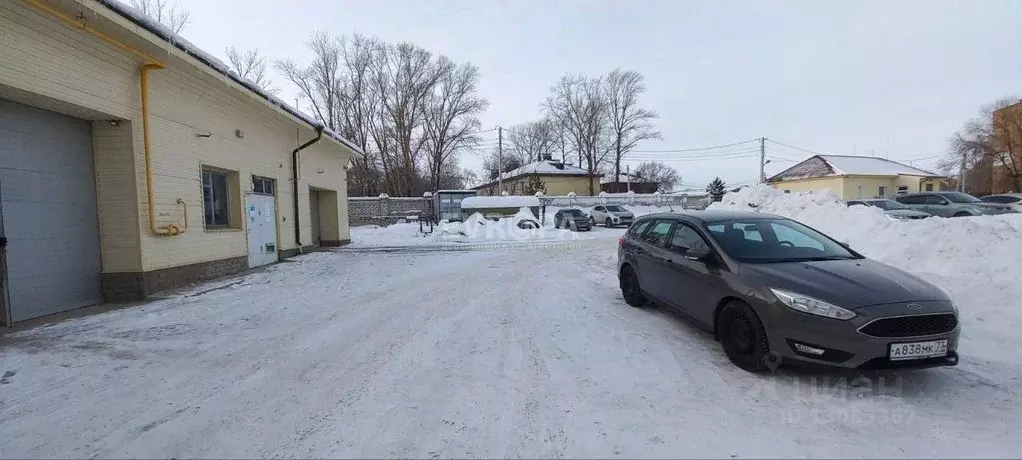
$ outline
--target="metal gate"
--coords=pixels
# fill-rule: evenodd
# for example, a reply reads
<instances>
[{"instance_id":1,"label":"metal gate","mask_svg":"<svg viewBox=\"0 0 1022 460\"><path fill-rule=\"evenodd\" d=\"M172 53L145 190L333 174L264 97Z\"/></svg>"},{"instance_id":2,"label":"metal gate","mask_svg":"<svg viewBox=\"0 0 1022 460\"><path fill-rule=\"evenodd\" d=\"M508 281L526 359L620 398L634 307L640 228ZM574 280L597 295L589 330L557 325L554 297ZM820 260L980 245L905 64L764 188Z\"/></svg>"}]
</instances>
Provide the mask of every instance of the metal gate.
<instances>
[{"instance_id":1,"label":"metal gate","mask_svg":"<svg viewBox=\"0 0 1022 460\"><path fill-rule=\"evenodd\" d=\"M249 266L254 267L270 264L278 261L275 203L275 197L271 194L252 193L246 196L247 231L248 240Z\"/></svg>"},{"instance_id":2,"label":"metal gate","mask_svg":"<svg viewBox=\"0 0 1022 460\"><path fill-rule=\"evenodd\" d=\"M5 261L3 287L7 320L15 322L102 302L100 283L101 260L94 177L91 124L86 121L0 99L0 220L0 234L7 242L0 259Z\"/></svg>"}]
</instances>

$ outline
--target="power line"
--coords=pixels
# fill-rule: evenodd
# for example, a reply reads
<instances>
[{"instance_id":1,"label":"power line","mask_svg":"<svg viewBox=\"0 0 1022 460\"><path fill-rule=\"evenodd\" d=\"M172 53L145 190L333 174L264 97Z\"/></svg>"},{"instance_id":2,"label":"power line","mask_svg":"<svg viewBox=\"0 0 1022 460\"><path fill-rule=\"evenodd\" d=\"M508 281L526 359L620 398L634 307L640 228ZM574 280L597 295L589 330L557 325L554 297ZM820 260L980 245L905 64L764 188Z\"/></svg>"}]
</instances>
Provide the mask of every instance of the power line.
<instances>
[{"instance_id":1,"label":"power line","mask_svg":"<svg viewBox=\"0 0 1022 460\"><path fill-rule=\"evenodd\" d=\"M797 147L767 138L766 141L775 144L796 150L814 155L825 155L822 153Z\"/></svg>"},{"instance_id":2,"label":"power line","mask_svg":"<svg viewBox=\"0 0 1022 460\"><path fill-rule=\"evenodd\" d=\"M759 141L759 138L727 144L705 147L668 150L634 150L628 152L630 153L675 153L692 152L712 150L730 147Z\"/></svg>"}]
</instances>

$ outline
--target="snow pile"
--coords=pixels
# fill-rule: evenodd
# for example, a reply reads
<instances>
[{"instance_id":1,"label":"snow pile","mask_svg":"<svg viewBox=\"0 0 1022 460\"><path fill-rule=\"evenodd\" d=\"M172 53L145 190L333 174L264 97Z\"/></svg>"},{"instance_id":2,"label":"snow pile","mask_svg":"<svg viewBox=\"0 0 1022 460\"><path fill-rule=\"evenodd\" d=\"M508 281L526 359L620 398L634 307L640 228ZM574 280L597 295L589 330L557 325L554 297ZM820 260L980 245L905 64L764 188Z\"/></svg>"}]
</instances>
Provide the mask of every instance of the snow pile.
<instances>
[{"instance_id":1,"label":"snow pile","mask_svg":"<svg viewBox=\"0 0 1022 460\"><path fill-rule=\"evenodd\" d=\"M414 222L412 223L398 223L388 226L368 225L350 228L351 247L397 247L437 244L436 230L432 234L420 232L420 223ZM429 223L423 223L424 232L429 232Z\"/></svg>"},{"instance_id":2,"label":"snow pile","mask_svg":"<svg viewBox=\"0 0 1022 460\"><path fill-rule=\"evenodd\" d=\"M539 223L539 219L526 207L522 207L514 216L506 217L496 220L488 219L479 213L475 213L463 222L442 222L439 229L440 238L445 241L524 241L547 240L572 240L577 238L577 233L552 227L552 215L546 225L538 228L522 228L518 225L523 222L530 222Z\"/></svg>"},{"instance_id":3,"label":"snow pile","mask_svg":"<svg viewBox=\"0 0 1022 460\"><path fill-rule=\"evenodd\" d=\"M913 273L943 288L951 294L959 307L963 323L963 337L970 340L963 354L981 354L987 356L1004 353L1003 344L1012 342L1017 334L1016 326L1022 324L1022 310L1018 306L1022 291L1016 266L1022 250L1022 214L960 218L933 217L919 220L893 220L886 217L879 208L860 206L849 207L831 191L825 191L788 194L766 186L746 188L724 196L722 202L711 205L709 209L755 210L791 218L819 230L840 241L849 243L852 248L866 256Z\"/></svg>"}]
</instances>

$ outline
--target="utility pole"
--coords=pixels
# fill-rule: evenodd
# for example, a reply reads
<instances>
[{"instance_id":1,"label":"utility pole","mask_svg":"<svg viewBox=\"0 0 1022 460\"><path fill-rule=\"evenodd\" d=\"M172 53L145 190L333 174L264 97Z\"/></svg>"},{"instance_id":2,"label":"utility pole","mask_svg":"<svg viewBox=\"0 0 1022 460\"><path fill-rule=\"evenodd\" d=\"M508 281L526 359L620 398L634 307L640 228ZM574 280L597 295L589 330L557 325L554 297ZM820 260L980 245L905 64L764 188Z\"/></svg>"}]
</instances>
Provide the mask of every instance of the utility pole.
<instances>
[{"instance_id":1,"label":"utility pole","mask_svg":"<svg viewBox=\"0 0 1022 460\"><path fill-rule=\"evenodd\" d=\"M761 137L760 142L760 164L759 173L760 179L759 183L764 183L766 178L765 173L765 137Z\"/></svg>"},{"instance_id":2,"label":"utility pole","mask_svg":"<svg viewBox=\"0 0 1022 460\"><path fill-rule=\"evenodd\" d=\"M502 175L503 174L502 167L503 160L502 159L502 127L498 126L498 196L503 194Z\"/></svg>"},{"instance_id":3,"label":"utility pole","mask_svg":"<svg viewBox=\"0 0 1022 460\"><path fill-rule=\"evenodd\" d=\"M626 165L626 183L627 191L630 192L630 177L631 179L630 170L630 165Z\"/></svg>"},{"instance_id":4,"label":"utility pole","mask_svg":"<svg viewBox=\"0 0 1022 460\"><path fill-rule=\"evenodd\" d=\"M959 187L961 192L965 193L966 189L965 188L965 182L966 162L967 164L966 157L966 152L962 152L962 158L960 167L959 182Z\"/></svg>"}]
</instances>

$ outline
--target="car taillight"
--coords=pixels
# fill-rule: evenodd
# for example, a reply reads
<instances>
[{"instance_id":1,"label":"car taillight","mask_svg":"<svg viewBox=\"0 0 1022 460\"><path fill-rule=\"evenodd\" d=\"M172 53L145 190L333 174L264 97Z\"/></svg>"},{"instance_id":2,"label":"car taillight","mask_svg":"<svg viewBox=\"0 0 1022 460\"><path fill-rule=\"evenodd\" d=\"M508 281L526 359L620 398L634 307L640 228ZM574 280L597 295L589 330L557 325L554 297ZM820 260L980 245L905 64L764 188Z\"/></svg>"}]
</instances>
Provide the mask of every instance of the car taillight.
<instances>
[{"instance_id":1,"label":"car taillight","mask_svg":"<svg viewBox=\"0 0 1022 460\"><path fill-rule=\"evenodd\" d=\"M623 245L625 241L625 237L623 234L619 239L619 246L623 246Z\"/></svg>"}]
</instances>

